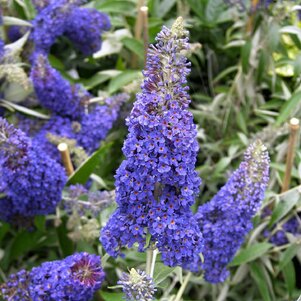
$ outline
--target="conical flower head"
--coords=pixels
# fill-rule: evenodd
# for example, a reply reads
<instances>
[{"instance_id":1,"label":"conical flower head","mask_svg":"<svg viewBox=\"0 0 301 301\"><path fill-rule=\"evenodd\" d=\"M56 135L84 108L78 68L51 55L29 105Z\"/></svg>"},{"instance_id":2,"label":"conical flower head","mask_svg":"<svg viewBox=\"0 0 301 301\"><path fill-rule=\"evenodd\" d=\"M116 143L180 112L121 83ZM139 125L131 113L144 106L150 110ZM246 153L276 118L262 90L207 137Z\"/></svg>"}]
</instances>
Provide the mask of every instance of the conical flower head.
<instances>
[{"instance_id":1,"label":"conical flower head","mask_svg":"<svg viewBox=\"0 0 301 301\"><path fill-rule=\"evenodd\" d=\"M196 222L190 209L199 190L200 178L194 170L198 148L196 137L197 133L192 114L188 110L190 99L187 92L186 79L190 66L182 51L188 49L188 42L187 33L183 29L181 17L170 30L164 26L156 39L157 43L149 47L147 62L142 87L142 93L138 94L132 111L127 121L129 133L123 147L123 151L126 158L117 171L116 178L116 200L118 204L117 209L102 232L101 240L107 252L113 256L119 255L123 246L131 246L137 242L141 251L143 250L147 233L151 234L151 244L156 242L164 263L171 266L179 265L190 269L193 262L198 261L202 246L202 238Z\"/></svg>"},{"instance_id":2,"label":"conical flower head","mask_svg":"<svg viewBox=\"0 0 301 301\"><path fill-rule=\"evenodd\" d=\"M200 265L205 272L205 279L210 282L215 283L222 282L228 277L229 273L226 267L233 258L236 252L243 242L246 235L252 228L252 218L256 213L259 208L264 197L264 193L268 183L269 177L269 160L268 153L264 145L259 140L250 145L245 153L243 161L227 182L212 199L212 200L200 207L196 215L199 223L200 229L203 234L204 240L204 249L203 253L204 259L204 263Z\"/></svg>"},{"instance_id":3,"label":"conical flower head","mask_svg":"<svg viewBox=\"0 0 301 301\"><path fill-rule=\"evenodd\" d=\"M61 194L66 181L65 170L51 158L47 156L41 147L35 143L21 131L8 124L5 119L0 118L0 191L6 195L6 198L0 198L0 219L6 220L18 216L27 217L31 217L36 215L52 213L58 203L61 199Z\"/></svg>"},{"instance_id":4,"label":"conical flower head","mask_svg":"<svg viewBox=\"0 0 301 301\"><path fill-rule=\"evenodd\" d=\"M145 272L140 270L136 270L132 268L129 273L123 273L117 284L121 285L127 301L139 300L140 301L149 301L154 300L154 295L156 290L152 278L148 276Z\"/></svg>"}]
</instances>

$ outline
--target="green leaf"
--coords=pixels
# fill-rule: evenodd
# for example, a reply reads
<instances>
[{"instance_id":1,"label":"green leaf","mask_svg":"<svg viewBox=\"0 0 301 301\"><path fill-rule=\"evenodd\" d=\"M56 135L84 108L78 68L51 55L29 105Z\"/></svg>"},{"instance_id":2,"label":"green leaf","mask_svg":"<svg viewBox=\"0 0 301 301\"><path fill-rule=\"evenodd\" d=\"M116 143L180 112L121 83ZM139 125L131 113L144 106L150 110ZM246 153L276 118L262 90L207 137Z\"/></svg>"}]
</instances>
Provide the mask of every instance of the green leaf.
<instances>
[{"instance_id":1,"label":"green leaf","mask_svg":"<svg viewBox=\"0 0 301 301\"><path fill-rule=\"evenodd\" d=\"M100 293L101 297L105 300L103 301L124 301L123 295L124 297L123 293L106 292L102 291Z\"/></svg>"},{"instance_id":2,"label":"green leaf","mask_svg":"<svg viewBox=\"0 0 301 301\"><path fill-rule=\"evenodd\" d=\"M71 255L74 251L74 245L73 241L69 238L67 234L67 230L63 222L59 227L56 228L57 236L57 237L62 254L65 257Z\"/></svg>"},{"instance_id":3,"label":"green leaf","mask_svg":"<svg viewBox=\"0 0 301 301\"><path fill-rule=\"evenodd\" d=\"M117 91L121 88L135 80L140 79L142 76L141 71L133 70L127 70L129 71L125 71L115 77L110 81L108 89L109 94L115 93Z\"/></svg>"},{"instance_id":4,"label":"green leaf","mask_svg":"<svg viewBox=\"0 0 301 301\"><path fill-rule=\"evenodd\" d=\"M271 301L271 299L267 284L266 285L267 282L264 269L265 269L263 265L259 263L255 262L253 262L250 266L251 275L252 277L255 281L263 299L263 301Z\"/></svg>"},{"instance_id":5,"label":"green leaf","mask_svg":"<svg viewBox=\"0 0 301 301\"><path fill-rule=\"evenodd\" d=\"M290 297L290 300L292 300L291 298L296 286L296 274L294 265L292 261L289 261L285 266L283 269L283 274L285 283Z\"/></svg>"},{"instance_id":6,"label":"green leaf","mask_svg":"<svg viewBox=\"0 0 301 301\"><path fill-rule=\"evenodd\" d=\"M246 249L242 249L235 257L231 263L230 262L229 266L235 266L243 264L254 260L260 257L268 251L273 245L269 243L263 242L259 243L248 246Z\"/></svg>"},{"instance_id":7,"label":"green leaf","mask_svg":"<svg viewBox=\"0 0 301 301\"><path fill-rule=\"evenodd\" d=\"M17 234L13 242L11 247L9 256L10 260L11 261L21 256L26 256L26 255L29 251L33 251L35 249L39 246L39 241L42 237L41 233L36 232L32 233L28 232L27 230L23 230Z\"/></svg>"},{"instance_id":8,"label":"green leaf","mask_svg":"<svg viewBox=\"0 0 301 301\"><path fill-rule=\"evenodd\" d=\"M297 243L290 245L281 255L280 261L279 264L279 272L283 270L291 261L293 257L297 254L300 249L300 244L295 244Z\"/></svg>"},{"instance_id":9,"label":"green leaf","mask_svg":"<svg viewBox=\"0 0 301 301\"><path fill-rule=\"evenodd\" d=\"M45 232L46 229L45 224L45 220L46 222L45 216L39 215L40 216L35 216L34 219L34 224L39 231L41 232Z\"/></svg>"},{"instance_id":10,"label":"green leaf","mask_svg":"<svg viewBox=\"0 0 301 301\"><path fill-rule=\"evenodd\" d=\"M176 2L176 0L161 0L163 1L158 1L154 7L155 9L155 14L158 18L162 18L166 16L166 15L171 9L175 4Z\"/></svg>"},{"instance_id":11,"label":"green leaf","mask_svg":"<svg viewBox=\"0 0 301 301\"><path fill-rule=\"evenodd\" d=\"M290 117L292 112L297 106L301 104L301 91L297 91L299 92L295 92L283 105L280 110L280 112L278 117L276 121L276 126L278 126L282 124L283 122L288 121L289 117Z\"/></svg>"},{"instance_id":12,"label":"green leaf","mask_svg":"<svg viewBox=\"0 0 301 301\"><path fill-rule=\"evenodd\" d=\"M139 58L143 60L144 58L144 46L142 42L134 38L127 37L123 39L122 40L123 45L131 51L135 53Z\"/></svg>"},{"instance_id":13,"label":"green leaf","mask_svg":"<svg viewBox=\"0 0 301 301\"><path fill-rule=\"evenodd\" d=\"M89 177L93 172L96 167L100 161L101 157L106 154L109 149L111 148L112 144L113 143L106 143L108 144L104 144L86 160L79 166L76 170L69 178L67 183L68 185L73 184L79 183L80 184L84 184L88 181Z\"/></svg>"},{"instance_id":14,"label":"green leaf","mask_svg":"<svg viewBox=\"0 0 301 301\"><path fill-rule=\"evenodd\" d=\"M2 223L1 221L0 226L0 243L2 240L8 232L10 229L10 225L6 223Z\"/></svg>"},{"instance_id":15,"label":"green leaf","mask_svg":"<svg viewBox=\"0 0 301 301\"><path fill-rule=\"evenodd\" d=\"M286 215L297 203L299 199L300 195L300 193L295 189L289 191L282 195L280 200L276 206L272 214L271 219L268 226L270 228Z\"/></svg>"},{"instance_id":16,"label":"green leaf","mask_svg":"<svg viewBox=\"0 0 301 301\"><path fill-rule=\"evenodd\" d=\"M15 110L25 114L31 116L46 120L50 118L49 116L43 114L36 111L20 105L15 104L11 102L1 99L0 102L1 104L1 102L9 107L10 107Z\"/></svg>"},{"instance_id":17,"label":"green leaf","mask_svg":"<svg viewBox=\"0 0 301 301\"><path fill-rule=\"evenodd\" d=\"M92 78L81 80L81 81L86 89L89 90L100 84L101 84L114 77L121 73L117 70L105 70L103 71L98 72L91 77Z\"/></svg>"},{"instance_id":18,"label":"green leaf","mask_svg":"<svg viewBox=\"0 0 301 301\"><path fill-rule=\"evenodd\" d=\"M216 165L215 168L213 175L213 177L218 176L221 172L227 168L231 162L231 158L229 157L224 157L223 159L222 157Z\"/></svg>"},{"instance_id":19,"label":"green leaf","mask_svg":"<svg viewBox=\"0 0 301 301\"><path fill-rule=\"evenodd\" d=\"M223 0L209 0L207 3L206 9L205 12L206 22L209 24L214 24L218 22L219 16L224 10L225 9L224 2Z\"/></svg>"},{"instance_id":20,"label":"green leaf","mask_svg":"<svg viewBox=\"0 0 301 301\"><path fill-rule=\"evenodd\" d=\"M160 284L163 281L176 269L174 268L168 267L163 264L159 262L160 263L156 263L155 268L154 275L153 279L156 285Z\"/></svg>"},{"instance_id":21,"label":"green leaf","mask_svg":"<svg viewBox=\"0 0 301 301\"><path fill-rule=\"evenodd\" d=\"M4 25L11 26L15 26L13 25L20 26L24 26L28 27L28 31L32 26L32 24L31 23L21 19L15 17L7 16L3 16L3 21Z\"/></svg>"},{"instance_id":22,"label":"green leaf","mask_svg":"<svg viewBox=\"0 0 301 301\"><path fill-rule=\"evenodd\" d=\"M126 15L131 15L135 12L136 4L131 1L121 0L123 1L115 0L108 0L106 1L97 1L95 8L101 11L101 12L112 13L116 13Z\"/></svg>"},{"instance_id":23,"label":"green leaf","mask_svg":"<svg viewBox=\"0 0 301 301\"><path fill-rule=\"evenodd\" d=\"M249 66L249 59L251 51L252 44L251 41L247 41L245 45L242 47L241 54L241 61L243 73L247 74Z\"/></svg>"},{"instance_id":24,"label":"green leaf","mask_svg":"<svg viewBox=\"0 0 301 301\"><path fill-rule=\"evenodd\" d=\"M192 11L193 11L199 16L200 20L204 22L205 16L204 17L205 8L204 1L196 0L187 0L187 1L189 4Z\"/></svg>"}]
</instances>

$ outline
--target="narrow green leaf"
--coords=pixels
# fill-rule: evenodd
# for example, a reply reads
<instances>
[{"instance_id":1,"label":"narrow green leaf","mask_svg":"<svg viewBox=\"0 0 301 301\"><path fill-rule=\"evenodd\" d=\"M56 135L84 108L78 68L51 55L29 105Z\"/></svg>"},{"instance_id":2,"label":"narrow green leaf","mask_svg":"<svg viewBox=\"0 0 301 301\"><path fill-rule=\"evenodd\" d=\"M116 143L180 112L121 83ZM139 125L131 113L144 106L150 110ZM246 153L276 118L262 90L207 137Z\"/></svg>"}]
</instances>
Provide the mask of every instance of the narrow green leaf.
<instances>
[{"instance_id":1,"label":"narrow green leaf","mask_svg":"<svg viewBox=\"0 0 301 301\"><path fill-rule=\"evenodd\" d=\"M231 158L229 157L223 157L225 158L221 158L217 164L216 164L213 176L218 176L221 172L227 168L231 162Z\"/></svg>"},{"instance_id":2,"label":"narrow green leaf","mask_svg":"<svg viewBox=\"0 0 301 301\"><path fill-rule=\"evenodd\" d=\"M296 286L296 273L294 265L292 261L289 261L282 270L286 286L289 294L290 299L291 301L291 298Z\"/></svg>"},{"instance_id":3,"label":"narrow green leaf","mask_svg":"<svg viewBox=\"0 0 301 301\"><path fill-rule=\"evenodd\" d=\"M43 114L31 109L25 107L20 105L15 104L11 102L1 99L0 102L1 103L5 104L15 110L23 113L30 116L36 117L42 119L46 119L46 120L50 118L49 116Z\"/></svg>"},{"instance_id":4,"label":"narrow green leaf","mask_svg":"<svg viewBox=\"0 0 301 301\"><path fill-rule=\"evenodd\" d=\"M272 214L271 219L268 226L270 228L285 216L297 203L300 197L300 193L298 192L299 191L294 189L289 191L282 195L280 200L276 206Z\"/></svg>"},{"instance_id":5,"label":"narrow green leaf","mask_svg":"<svg viewBox=\"0 0 301 301\"><path fill-rule=\"evenodd\" d=\"M283 270L287 265L288 264L290 263L292 259L297 253L300 249L300 244L295 244L297 243L290 245L281 255L280 261L279 264L279 272Z\"/></svg>"},{"instance_id":6,"label":"narrow green leaf","mask_svg":"<svg viewBox=\"0 0 301 301\"><path fill-rule=\"evenodd\" d=\"M159 2L158 5L155 5L156 15L159 18L164 18L165 16L171 9L175 4L176 2L176 0L163 0Z\"/></svg>"},{"instance_id":7,"label":"narrow green leaf","mask_svg":"<svg viewBox=\"0 0 301 301\"><path fill-rule=\"evenodd\" d=\"M142 42L134 38L126 37L122 40L123 45L131 51L135 53L139 58L143 60L144 58L144 46Z\"/></svg>"},{"instance_id":8,"label":"narrow green leaf","mask_svg":"<svg viewBox=\"0 0 301 301\"><path fill-rule=\"evenodd\" d=\"M242 249L235 257L231 263L230 262L229 266L235 266L243 264L254 260L260 257L268 251L273 245L269 243L263 242L264 243L259 243L248 246L246 249Z\"/></svg>"},{"instance_id":9,"label":"narrow green leaf","mask_svg":"<svg viewBox=\"0 0 301 301\"><path fill-rule=\"evenodd\" d=\"M96 3L95 8L101 11L101 12L112 13L117 13L129 15L132 15L135 11L136 6L134 2L130 1L122 0L123 1L115 0L106 0L108 1L103 1L99 3Z\"/></svg>"},{"instance_id":10,"label":"narrow green leaf","mask_svg":"<svg viewBox=\"0 0 301 301\"><path fill-rule=\"evenodd\" d=\"M242 47L241 54L241 60L243 73L247 74L249 67L249 59L251 51L252 44L251 41L247 41L245 45Z\"/></svg>"},{"instance_id":11,"label":"narrow green leaf","mask_svg":"<svg viewBox=\"0 0 301 301\"><path fill-rule=\"evenodd\" d=\"M252 277L255 281L263 299L263 301L271 301L271 299L267 284L265 283L267 282L265 278L264 267L262 264L255 262L253 262L250 266L251 275Z\"/></svg>"},{"instance_id":12,"label":"narrow green leaf","mask_svg":"<svg viewBox=\"0 0 301 301\"><path fill-rule=\"evenodd\" d=\"M102 291L100 293L101 297L105 300L103 301L124 301L123 294L123 293L106 292Z\"/></svg>"},{"instance_id":13,"label":"narrow green leaf","mask_svg":"<svg viewBox=\"0 0 301 301\"><path fill-rule=\"evenodd\" d=\"M276 126L278 126L282 124L284 122L288 120L291 115L292 111L301 103L301 91L297 91L299 92L295 92L291 97L291 98L286 101L281 108L280 111L279 115L276 121Z\"/></svg>"},{"instance_id":14,"label":"narrow green leaf","mask_svg":"<svg viewBox=\"0 0 301 301\"><path fill-rule=\"evenodd\" d=\"M100 161L102 155L106 154L109 149L111 148L112 144L113 143L106 143L108 144L104 144L86 160L78 167L76 171L72 174L68 180L68 185L73 184L79 183L80 184L85 184L89 178L89 177L93 172L97 165Z\"/></svg>"},{"instance_id":15,"label":"narrow green leaf","mask_svg":"<svg viewBox=\"0 0 301 301\"><path fill-rule=\"evenodd\" d=\"M85 88L89 90L100 84L101 84L114 77L121 73L120 71L116 70L106 70L98 72L91 77L92 78L81 80Z\"/></svg>"},{"instance_id":16,"label":"narrow green leaf","mask_svg":"<svg viewBox=\"0 0 301 301\"><path fill-rule=\"evenodd\" d=\"M174 268L168 267L163 264L159 262L160 263L156 263L155 268L154 276L153 279L156 285L160 284L163 281L176 269Z\"/></svg>"},{"instance_id":17,"label":"narrow green leaf","mask_svg":"<svg viewBox=\"0 0 301 301\"><path fill-rule=\"evenodd\" d=\"M110 94L114 93L120 89L121 88L135 80L136 80L142 77L141 71L132 70L128 70L123 72L112 79L109 84L108 90Z\"/></svg>"}]
</instances>

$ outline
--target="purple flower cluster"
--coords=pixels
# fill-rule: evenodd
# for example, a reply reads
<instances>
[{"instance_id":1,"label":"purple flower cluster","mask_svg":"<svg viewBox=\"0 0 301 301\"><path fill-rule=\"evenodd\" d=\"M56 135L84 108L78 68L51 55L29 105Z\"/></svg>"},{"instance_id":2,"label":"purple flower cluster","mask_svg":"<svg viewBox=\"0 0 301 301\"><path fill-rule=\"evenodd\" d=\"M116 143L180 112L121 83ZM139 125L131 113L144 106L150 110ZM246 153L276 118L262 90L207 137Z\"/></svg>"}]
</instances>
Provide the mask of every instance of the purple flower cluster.
<instances>
[{"instance_id":1,"label":"purple flower cluster","mask_svg":"<svg viewBox=\"0 0 301 301\"><path fill-rule=\"evenodd\" d=\"M291 218L286 222L279 227L279 225L277 225L277 230L272 236L271 234L271 230L266 229L263 233L265 237L269 237L269 241L273 244L277 246L281 246L287 244L289 241L287 237L287 233L289 233L292 235L296 236L300 236L301 234L301 222L300 217L301 216L297 215ZM271 212L270 208L265 208L262 217L266 216L271 215L272 212ZM274 229L275 227L271 228Z\"/></svg>"},{"instance_id":2,"label":"purple flower cluster","mask_svg":"<svg viewBox=\"0 0 301 301\"><path fill-rule=\"evenodd\" d=\"M36 52L41 52L45 54L49 52L51 47L59 36L65 35L86 55L92 54L101 48L101 34L102 32L110 29L110 21L107 15L99 12L97 10L88 8L78 8L82 1L58 0L49 1L36 1L39 12L32 23L34 28L31 37L35 45Z\"/></svg>"},{"instance_id":3,"label":"purple flower cluster","mask_svg":"<svg viewBox=\"0 0 301 301\"><path fill-rule=\"evenodd\" d=\"M107 135L108 131L112 128L114 121L118 118L118 114L120 110L121 105L129 99L129 95L125 93L121 93L114 96L110 97L105 100L104 105L97 105L92 108L91 112L83 116L80 122L80 128L76 136L79 145L83 147L89 154L99 147L99 142L103 140Z\"/></svg>"},{"instance_id":4,"label":"purple flower cluster","mask_svg":"<svg viewBox=\"0 0 301 301\"><path fill-rule=\"evenodd\" d=\"M203 249L204 262L201 266L205 273L205 278L208 282L215 283L222 282L228 277L229 273L226 266L232 259L242 243L246 235L252 228L252 218L256 213L259 208L264 197L264 193L269 179L269 158L265 147L259 140L250 145L244 155L244 160L236 171L232 175L228 181L210 201L200 207L196 215L202 233L204 238L204 251Z\"/></svg>"},{"instance_id":5,"label":"purple flower cluster","mask_svg":"<svg viewBox=\"0 0 301 301\"><path fill-rule=\"evenodd\" d=\"M1 59L4 55L4 48L5 44L3 40L0 38L0 61Z\"/></svg>"},{"instance_id":6,"label":"purple flower cluster","mask_svg":"<svg viewBox=\"0 0 301 301\"><path fill-rule=\"evenodd\" d=\"M183 28L182 20L180 17L171 29L164 27L156 38L157 44L149 48L144 81L142 85L142 93L137 95L137 99L127 122L129 133L123 147L123 152L126 158L117 171L116 177L116 200L119 206L101 232L101 242L108 253L115 257L121 254L121 247L130 247L135 243L139 243L139 250L143 251L147 234L151 234L151 244L156 244L161 253L163 262L170 266L180 265L189 269L194 269L194 263L199 260L199 254L202 250L203 242L201 233L190 209L198 192L201 181L195 170L196 156L198 149L198 144L196 138L197 133L192 116L188 109L190 101L186 78L190 70L190 65L182 52L188 48L188 39Z\"/></svg>"},{"instance_id":7,"label":"purple flower cluster","mask_svg":"<svg viewBox=\"0 0 301 301\"><path fill-rule=\"evenodd\" d=\"M127 273L123 273L120 279L117 284L121 285L127 301L139 300L140 301L150 301L154 300L154 295L156 290L154 284L153 279L147 275L144 271L139 270L131 269L129 274Z\"/></svg>"},{"instance_id":8,"label":"purple flower cluster","mask_svg":"<svg viewBox=\"0 0 301 301\"><path fill-rule=\"evenodd\" d=\"M0 180L1 192L7 196L0 200L0 217L6 220L18 216L28 217L43 214L48 214L53 212L57 204L61 199L61 194L66 181L65 170L51 158L37 145L21 131L8 124L4 119L0 118Z\"/></svg>"},{"instance_id":9,"label":"purple flower cluster","mask_svg":"<svg viewBox=\"0 0 301 301\"><path fill-rule=\"evenodd\" d=\"M76 120L65 117L54 115L49 120L33 138L36 141L43 146L45 150L50 156L60 162L60 156L56 146L51 143L48 138L48 135L53 135L62 138L73 139L77 141L77 145L83 147L86 152L90 154L98 148L100 143L106 136L108 132L112 127L114 122L117 118L122 104L129 99L129 95L125 93L121 93L106 99L104 105L91 106L91 111L86 114L84 113Z\"/></svg>"},{"instance_id":10,"label":"purple flower cluster","mask_svg":"<svg viewBox=\"0 0 301 301\"><path fill-rule=\"evenodd\" d=\"M45 108L49 109L55 113L63 116L67 116L76 119L84 114L85 106L90 97L89 93L82 89L80 85L72 85L65 79L61 75L58 71L51 67L46 56L39 54L35 56L35 57L31 73L31 77L36 94L40 102Z\"/></svg>"},{"instance_id":11,"label":"purple flower cluster","mask_svg":"<svg viewBox=\"0 0 301 301\"><path fill-rule=\"evenodd\" d=\"M66 197L64 197L64 202L65 210L70 213L75 212L80 216L84 215L88 213L95 217L97 217L101 211L112 203L115 196L114 192L104 191L95 191L91 192L87 190L83 185L77 184L78 185L73 185L68 188Z\"/></svg>"},{"instance_id":12,"label":"purple flower cluster","mask_svg":"<svg viewBox=\"0 0 301 301\"><path fill-rule=\"evenodd\" d=\"M111 27L109 18L105 13L101 13L94 9L84 8L75 8L72 12L68 20L68 23L66 27L65 34L81 52L85 55L91 55L100 49L102 41L101 39L101 35L103 31L108 31Z\"/></svg>"},{"instance_id":13,"label":"purple flower cluster","mask_svg":"<svg viewBox=\"0 0 301 301\"><path fill-rule=\"evenodd\" d=\"M105 276L101 266L101 260L99 256L86 253L77 253L64 259L50 262L44 262L41 266L33 268L30 272L22 271L9 277L8 281L0 286L1 295L5 300L14 301L24 300L45 301L89 301L93 298L93 294L100 288Z\"/></svg>"},{"instance_id":14,"label":"purple flower cluster","mask_svg":"<svg viewBox=\"0 0 301 301\"><path fill-rule=\"evenodd\" d=\"M287 233L289 233L295 236L300 236L301 234L301 226L300 217L298 217L294 216L281 226L281 229L277 230L270 238L269 241L275 245L279 246L287 244L289 242L287 237ZM267 237L270 235L270 231L266 230L263 235Z\"/></svg>"}]
</instances>

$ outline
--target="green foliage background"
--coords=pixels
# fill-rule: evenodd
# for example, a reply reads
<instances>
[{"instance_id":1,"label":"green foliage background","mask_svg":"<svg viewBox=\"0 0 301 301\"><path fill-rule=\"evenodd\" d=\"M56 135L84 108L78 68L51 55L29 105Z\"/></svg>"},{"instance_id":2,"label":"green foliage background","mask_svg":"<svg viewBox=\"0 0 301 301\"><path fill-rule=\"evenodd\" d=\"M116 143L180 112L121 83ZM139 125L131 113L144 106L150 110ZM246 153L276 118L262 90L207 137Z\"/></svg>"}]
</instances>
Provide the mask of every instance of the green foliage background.
<instances>
[{"instance_id":1,"label":"green foliage background","mask_svg":"<svg viewBox=\"0 0 301 301\"><path fill-rule=\"evenodd\" d=\"M298 1L277 1L266 8L262 7L252 11L252 3L246 2L245 10L240 10L238 5L228 5L222 0L151 0L147 2L149 9L149 35L151 43L163 25L170 26L177 16L182 15L190 32L192 72L189 81L192 104L191 109L198 127L198 138L200 146L197 168L203 180L198 205L208 201L225 182L229 175L238 165L246 148L253 139L259 138L267 145L271 158L271 179L264 206L273 205L273 214L262 219L259 213L254 220L254 229L248 236L244 245L231 264L231 278L223 284L214 286L204 282L201 275L194 275L185 291L184 300L210 300L214 301L259 300L270 301L297 300L301 292L301 258L300 237L288 235L290 243L280 247L270 244L262 233L267 228L276 230L292 216L296 216L301 209L300 187L301 167L301 151L298 143L292 176L290 191L280 194L285 167L285 160L289 130L286 122L292 117L301 118L301 25L298 15ZM143 64L143 41L134 37L134 29L137 16L137 2L133 0L94 0L86 4L110 15L113 27L105 36L107 54L100 52L88 58L72 55L74 51L68 40L60 39L52 49L50 60L53 66L72 82L81 84L97 96L110 95L124 89L132 94L132 102L139 89ZM58 209L56 216L36 217L33 231L18 229L0 222L0 280L5 280L9 274L23 268L30 268L44 261L57 259L82 250L101 254L107 278L102 290L96 300L122 301L122 293L105 288L115 285L121 272L133 267L145 267L145 254L130 250L126 250L126 257L115 260L106 255L100 245L97 238L92 241L81 240L74 242L70 239L67 224L68 217ZM69 183L83 183L92 173L97 176L97 182L91 189L114 189L114 174L122 159L121 146L126 133L123 116L98 151L83 164L70 179ZM163 266L158 257L154 278L158 287L157 300L172 300L183 280L183 271L179 268L170 268ZM7 116L13 121L16 111L40 117L48 113L42 110L28 110L14 100L26 98L29 92L20 85L12 84L3 86L4 96L0 103L12 112ZM9 4L9 16L4 19L5 25L22 25L24 21L33 19L34 11L30 0L11 0ZM101 214L99 222L103 226L114 208L108 208ZM77 72L78 77L70 76L72 70ZM22 68L28 73L30 66L26 65ZM132 63L134 54L137 58L137 64ZM127 106L127 113L131 107L130 102Z\"/></svg>"}]
</instances>

